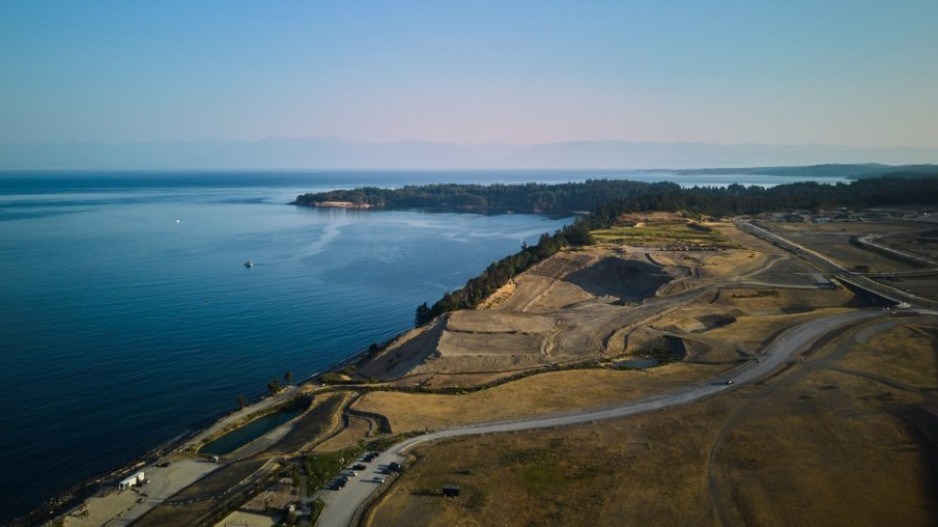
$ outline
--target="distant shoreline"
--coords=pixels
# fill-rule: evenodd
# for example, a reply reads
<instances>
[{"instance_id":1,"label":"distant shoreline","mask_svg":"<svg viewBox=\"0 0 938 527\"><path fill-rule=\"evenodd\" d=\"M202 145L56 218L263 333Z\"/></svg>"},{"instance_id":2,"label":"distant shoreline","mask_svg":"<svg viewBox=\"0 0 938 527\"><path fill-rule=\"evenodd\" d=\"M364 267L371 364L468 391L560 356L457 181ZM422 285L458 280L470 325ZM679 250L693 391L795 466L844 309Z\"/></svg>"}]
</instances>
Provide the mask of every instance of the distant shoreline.
<instances>
[{"instance_id":1,"label":"distant shoreline","mask_svg":"<svg viewBox=\"0 0 938 527\"><path fill-rule=\"evenodd\" d=\"M303 204L298 203L296 204L325 208L362 209L369 209L373 207L367 203L355 203L348 201L324 201L322 202Z\"/></svg>"},{"instance_id":2,"label":"distant shoreline","mask_svg":"<svg viewBox=\"0 0 938 527\"><path fill-rule=\"evenodd\" d=\"M259 405L271 397L275 397L281 393L264 392L257 395L258 398L243 408L217 414L204 420L199 424L166 441L160 443L125 463L106 469L75 484L48 498L44 504L19 517L12 519L11 525L38 525L52 520L66 513L93 495L100 489L120 479L133 471L155 463L163 456L186 446L189 442L210 430L213 426L235 414L247 411ZM354 353L326 368L309 376L295 384L296 388L311 384L321 384L323 375L340 371L352 364L360 362L369 355L368 348ZM398 338L410 328L389 338L388 342Z\"/></svg>"}]
</instances>

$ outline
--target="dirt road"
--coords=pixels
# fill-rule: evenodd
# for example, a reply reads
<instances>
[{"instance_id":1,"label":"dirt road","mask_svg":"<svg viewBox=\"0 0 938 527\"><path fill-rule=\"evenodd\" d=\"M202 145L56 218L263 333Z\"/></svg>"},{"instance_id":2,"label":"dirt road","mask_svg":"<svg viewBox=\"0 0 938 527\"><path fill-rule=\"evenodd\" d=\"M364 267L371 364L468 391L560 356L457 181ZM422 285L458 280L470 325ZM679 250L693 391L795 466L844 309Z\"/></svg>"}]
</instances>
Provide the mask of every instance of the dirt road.
<instances>
[{"instance_id":1,"label":"dirt road","mask_svg":"<svg viewBox=\"0 0 938 527\"><path fill-rule=\"evenodd\" d=\"M346 487L338 491L324 491L321 496L326 505L317 524L323 527L349 526L356 510L381 486L373 481L379 467L385 467L392 462L403 463L405 451L423 443L460 436L507 432L572 425L617 418L689 403L733 389L741 385L755 382L772 374L792 359L796 353L807 348L819 338L839 328L877 317L888 317L891 313L878 310L860 310L813 320L787 330L766 346L759 358L719 377L693 384L669 393L608 407L529 419L475 424L436 431L408 439L395 444L373 461L367 472L349 481Z\"/></svg>"}]
</instances>

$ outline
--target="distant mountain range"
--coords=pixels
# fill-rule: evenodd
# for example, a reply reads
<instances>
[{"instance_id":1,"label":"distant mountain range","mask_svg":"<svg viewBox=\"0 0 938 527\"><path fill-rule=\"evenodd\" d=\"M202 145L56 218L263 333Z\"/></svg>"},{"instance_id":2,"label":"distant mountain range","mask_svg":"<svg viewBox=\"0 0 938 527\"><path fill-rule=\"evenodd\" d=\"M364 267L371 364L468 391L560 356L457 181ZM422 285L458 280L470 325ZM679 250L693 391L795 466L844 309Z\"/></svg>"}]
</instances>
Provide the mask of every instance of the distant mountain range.
<instances>
[{"instance_id":1,"label":"distant mountain range","mask_svg":"<svg viewBox=\"0 0 938 527\"><path fill-rule=\"evenodd\" d=\"M376 143L350 141L336 138L313 138L309 139L270 139L252 142L185 141L141 143L69 142L55 143L0 143L0 170L33 169L127 169L150 170L189 169L493 169L685 169L704 167L776 167L829 164L915 164L938 163L938 149L906 147L861 147L810 145L782 145L630 142L616 140L559 142L526 146L499 144L467 145L420 141L403 141Z\"/></svg>"}]
</instances>

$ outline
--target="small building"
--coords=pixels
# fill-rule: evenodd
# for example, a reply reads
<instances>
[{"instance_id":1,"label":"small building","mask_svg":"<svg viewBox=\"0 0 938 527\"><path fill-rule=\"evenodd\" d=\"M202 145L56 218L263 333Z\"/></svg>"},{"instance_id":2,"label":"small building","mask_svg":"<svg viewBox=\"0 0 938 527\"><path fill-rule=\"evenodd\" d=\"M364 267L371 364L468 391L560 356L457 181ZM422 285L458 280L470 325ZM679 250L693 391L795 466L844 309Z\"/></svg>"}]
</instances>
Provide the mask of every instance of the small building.
<instances>
[{"instance_id":1,"label":"small building","mask_svg":"<svg viewBox=\"0 0 938 527\"><path fill-rule=\"evenodd\" d=\"M460 494L460 490L458 486L451 485L447 485L442 488L443 496L449 498L458 498Z\"/></svg>"},{"instance_id":2,"label":"small building","mask_svg":"<svg viewBox=\"0 0 938 527\"><path fill-rule=\"evenodd\" d=\"M122 491L130 488L134 486L138 486L143 484L145 480L145 475L143 471L140 471L120 481L118 485L118 489Z\"/></svg>"}]
</instances>

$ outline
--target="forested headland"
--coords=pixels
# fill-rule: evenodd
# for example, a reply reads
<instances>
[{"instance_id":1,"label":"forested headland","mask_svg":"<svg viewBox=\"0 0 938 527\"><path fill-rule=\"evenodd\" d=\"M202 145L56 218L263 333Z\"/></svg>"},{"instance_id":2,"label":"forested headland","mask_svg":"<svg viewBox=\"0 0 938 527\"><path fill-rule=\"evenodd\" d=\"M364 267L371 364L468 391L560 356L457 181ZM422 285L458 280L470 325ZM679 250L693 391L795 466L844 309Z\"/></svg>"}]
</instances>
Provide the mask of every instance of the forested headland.
<instances>
[{"instance_id":1,"label":"forested headland","mask_svg":"<svg viewBox=\"0 0 938 527\"><path fill-rule=\"evenodd\" d=\"M927 203L934 203L938 194L938 178L912 177L907 172L901 177L872 178L832 185L812 182L791 183L768 188L756 186L701 187L683 188L673 183L648 183L624 180L589 180L581 183L541 184L536 183L483 185L467 184L436 184L389 189L370 187L299 195L293 204L314 205L330 202L344 202L376 209L408 209L485 212L494 213L510 211L556 214L567 214L577 212L596 212L598 208L617 202L625 209L635 211L662 210L684 210L716 216L723 216L798 209L819 210L842 206L862 207Z\"/></svg>"},{"instance_id":2,"label":"forested headland","mask_svg":"<svg viewBox=\"0 0 938 527\"><path fill-rule=\"evenodd\" d=\"M832 185L810 182L792 183L769 188L735 185L724 188L706 187L682 188L675 184L601 180L555 185L432 185L391 190L371 188L299 196L297 203L315 204L317 200L365 203L377 208L417 208L434 209L451 208L454 203L496 203L507 209L560 213L589 209L589 214L580 217L572 224L552 234L544 233L535 246L523 246L520 251L493 263L478 276L471 279L460 289L447 293L432 306L425 303L416 309L415 325L422 325L449 311L474 308L515 276L566 247L589 245L593 241L589 231L612 227L624 213L662 210L720 217L802 209L816 211L841 207L858 208L938 203L938 178L885 177Z\"/></svg>"}]
</instances>

